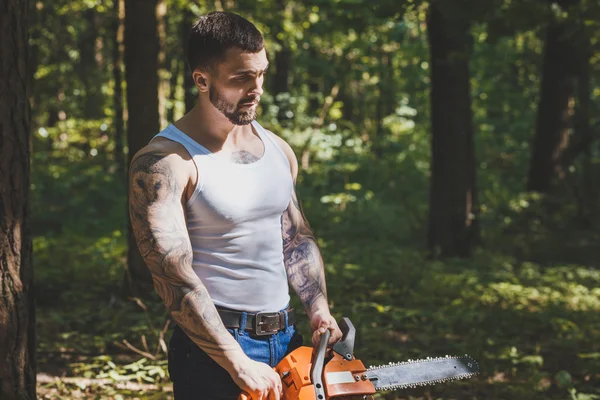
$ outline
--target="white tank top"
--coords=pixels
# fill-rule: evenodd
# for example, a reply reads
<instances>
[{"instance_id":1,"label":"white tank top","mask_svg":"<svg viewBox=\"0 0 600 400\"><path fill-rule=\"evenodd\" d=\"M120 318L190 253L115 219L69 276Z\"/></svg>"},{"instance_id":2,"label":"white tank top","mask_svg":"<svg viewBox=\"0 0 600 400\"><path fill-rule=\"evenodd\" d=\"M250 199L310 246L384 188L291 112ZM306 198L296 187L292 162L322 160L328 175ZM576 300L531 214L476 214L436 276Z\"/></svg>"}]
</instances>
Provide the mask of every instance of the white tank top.
<instances>
[{"instance_id":1,"label":"white tank top","mask_svg":"<svg viewBox=\"0 0 600 400\"><path fill-rule=\"evenodd\" d=\"M206 287L215 305L246 312L275 311L283 309L290 301L287 277L284 265L281 218L291 199L293 185L289 161L274 137L255 121L252 125L264 144L264 153L260 159L250 164L235 164L219 158L171 124L156 136L166 138L179 143L188 151L198 170L198 183L187 204L186 223L193 251L193 269Z\"/></svg>"}]
</instances>

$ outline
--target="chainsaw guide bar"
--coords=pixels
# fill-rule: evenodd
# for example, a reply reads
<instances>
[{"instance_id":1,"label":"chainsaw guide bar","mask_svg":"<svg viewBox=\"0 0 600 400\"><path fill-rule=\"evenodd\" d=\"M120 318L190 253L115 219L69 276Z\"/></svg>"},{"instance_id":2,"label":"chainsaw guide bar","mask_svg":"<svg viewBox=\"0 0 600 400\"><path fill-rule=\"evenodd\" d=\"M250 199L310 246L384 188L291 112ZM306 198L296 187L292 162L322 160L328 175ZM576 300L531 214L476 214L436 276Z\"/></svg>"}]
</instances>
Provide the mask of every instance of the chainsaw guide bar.
<instances>
[{"instance_id":1,"label":"chainsaw guide bar","mask_svg":"<svg viewBox=\"0 0 600 400\"><path fill-rule=\"evenodd\" d=\"M373 384L378 391L404 389L425 386L457 380L469 378L473 376L479 372L479 366L477 362L469 356L465 355L460 357L451 357L451 356L413 360L385 365L379 366L373 366L367 369L366 376Z\"/></svg>"}]
</instances>

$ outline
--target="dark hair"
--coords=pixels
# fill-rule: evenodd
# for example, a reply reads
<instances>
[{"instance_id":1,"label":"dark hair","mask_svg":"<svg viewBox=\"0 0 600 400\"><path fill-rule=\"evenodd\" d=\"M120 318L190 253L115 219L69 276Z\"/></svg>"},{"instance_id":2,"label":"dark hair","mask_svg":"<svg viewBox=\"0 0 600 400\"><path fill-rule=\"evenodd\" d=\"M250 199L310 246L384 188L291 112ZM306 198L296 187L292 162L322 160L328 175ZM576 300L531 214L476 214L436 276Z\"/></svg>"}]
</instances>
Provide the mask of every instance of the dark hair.
<instances>
[{"instance_id":1,"label":"dark hair","mask_svg":"<svg viewBox=\"0 0 600 400\"><path fill-rule=\"evenodd\" d=\"M229 48L237 47L247 52L256 53L264 48L264 43L262 35L252 23L240 16L229 12L212 12L198 18L193 25L188 37L187 50L187 60L192 71L196 68L211 69L215 67L217 63L223 60L225 53Z\"/></svg>"}]
</instances>

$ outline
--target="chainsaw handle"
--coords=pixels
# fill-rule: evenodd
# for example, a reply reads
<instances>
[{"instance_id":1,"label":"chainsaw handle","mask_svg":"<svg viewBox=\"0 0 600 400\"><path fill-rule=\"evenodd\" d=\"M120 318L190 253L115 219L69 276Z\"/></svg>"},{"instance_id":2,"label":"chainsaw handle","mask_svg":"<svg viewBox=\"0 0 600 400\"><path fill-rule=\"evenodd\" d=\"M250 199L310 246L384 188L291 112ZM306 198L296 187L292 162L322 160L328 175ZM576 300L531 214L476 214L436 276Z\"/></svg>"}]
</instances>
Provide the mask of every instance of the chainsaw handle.
<instances>
[{"instance_id":1,"label":"chainsaw handle","mask_svg":"<svg viewBox=\"0 0 600 400\"><path fill-rule=\"evenodd\" d=\"M331 335L330 329L326 329L325 332L320 335L320 341L316 351L313 353L313 357L311 363L311 382L314 386L316 399L325 399L325 395L324 386L322 380L324 364L329 340Z\"/></svg>"}]
</instances>

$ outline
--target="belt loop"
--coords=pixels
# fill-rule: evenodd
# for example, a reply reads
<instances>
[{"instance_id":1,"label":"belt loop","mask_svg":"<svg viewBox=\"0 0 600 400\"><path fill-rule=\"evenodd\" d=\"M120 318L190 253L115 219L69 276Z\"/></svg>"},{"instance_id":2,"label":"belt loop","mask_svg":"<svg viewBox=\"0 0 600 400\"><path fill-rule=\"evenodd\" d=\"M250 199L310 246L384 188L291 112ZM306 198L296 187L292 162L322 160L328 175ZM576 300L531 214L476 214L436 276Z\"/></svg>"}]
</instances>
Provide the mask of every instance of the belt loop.
<instances>
[{"instance_id":1,"label":"belt loop","mask_svg":"<svg viewBox=\"0 0 600 400\"><path fill-rule=\"evenodd\" d=\"M240 319L240 334L241 334L245 333L247 324L247 313L245 312L241 312Z\"/></svg>"},{"instance_id":2,"label":"belt loop","mask_svg":"<svg viewBox=\"0 0 600 400\"><path fill-rule=\"evenodd\" d=\"M287 310L288 306L286 306L283 311L284 315L284 329L287 334L288 331L289 325L288 321L289 322L288 312Z\"/></svg>"}]
</instances>

